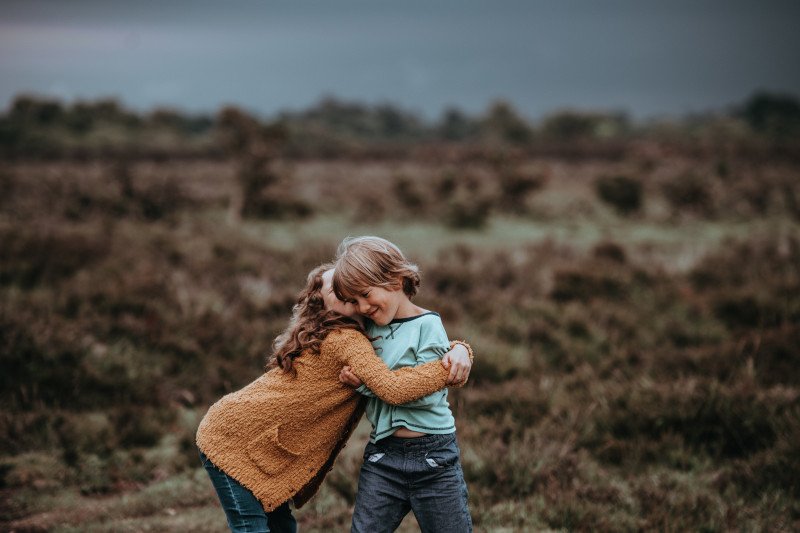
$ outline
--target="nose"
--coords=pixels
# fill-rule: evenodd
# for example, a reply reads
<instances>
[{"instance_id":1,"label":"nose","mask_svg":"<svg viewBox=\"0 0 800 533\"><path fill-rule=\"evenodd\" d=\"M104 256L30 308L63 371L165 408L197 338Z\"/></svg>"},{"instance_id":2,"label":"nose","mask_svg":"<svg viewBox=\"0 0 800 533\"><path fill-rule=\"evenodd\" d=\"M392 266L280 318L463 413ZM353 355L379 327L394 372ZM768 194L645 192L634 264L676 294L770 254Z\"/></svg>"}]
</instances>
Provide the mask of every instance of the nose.
<instances>
[{"instance_id":1,"label":"nose","mask_svg":"<svg viewBox=\"0 0 800 533\"><path fill-rule=\"evenodd\" d=\"M359 313L364 314L366 314L369 310L370 306L365 300L361 299L359 299L357 303Z\"/></svg>"}]
</instances>

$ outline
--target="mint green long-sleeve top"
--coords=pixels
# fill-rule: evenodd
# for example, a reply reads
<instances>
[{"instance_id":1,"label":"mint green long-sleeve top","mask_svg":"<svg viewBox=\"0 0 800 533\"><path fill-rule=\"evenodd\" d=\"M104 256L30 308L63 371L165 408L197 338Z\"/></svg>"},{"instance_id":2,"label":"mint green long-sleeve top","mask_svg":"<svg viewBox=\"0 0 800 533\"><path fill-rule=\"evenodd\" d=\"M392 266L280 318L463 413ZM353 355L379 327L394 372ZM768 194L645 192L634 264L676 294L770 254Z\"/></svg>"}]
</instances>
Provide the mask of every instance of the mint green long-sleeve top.
<instances>
[{"instance_id":1,"label":"mint green long-sleeve top","mask_svg":"<svg viewBox=\"0 0 800 533\"><path fill-rule=\"evenodd\" d=\"M367 322L367 334L371 338L376 352L390 369L413 366L441 359L450 348L450 343L439 315L434 312L429 312L413 317L396 319L384 326L379 326L371 322ZM401 427L427 434L446 434L455 432L455 422L447 398L448 392L446 388L412 402L400 405L389 405L378 398L363 384L356 390L369 398L366 408L366 414L373 427L370 437L372 443L393 433Z\"/></svg>"}]
</instances>

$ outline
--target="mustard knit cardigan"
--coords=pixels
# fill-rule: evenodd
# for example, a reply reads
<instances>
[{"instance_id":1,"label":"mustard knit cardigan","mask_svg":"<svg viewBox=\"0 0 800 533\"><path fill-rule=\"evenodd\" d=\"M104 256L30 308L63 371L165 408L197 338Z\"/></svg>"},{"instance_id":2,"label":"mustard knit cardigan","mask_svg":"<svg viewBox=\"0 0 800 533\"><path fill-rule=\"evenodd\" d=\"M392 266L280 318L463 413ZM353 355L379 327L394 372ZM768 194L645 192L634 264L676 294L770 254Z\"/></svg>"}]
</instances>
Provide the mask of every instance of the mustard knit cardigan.
<instances>
[{"instance_id":1,"label":"mustard knit cardigan","mask_svg":"<svg viewBox=\"0 0 800 533\"><path fill-rule=\"evenodd\" d=\"M195 438L199 449L219 468L251 491L269 512L291 498L298 509L315 494L356 425L363 411L361 396L337 379L342 366L349 365L357 376L380 398L390 404L400 404L415 400L445 387L448 372L438 361L391 371L375 353L368 339L356 330L343 329L329 333L322 343L319 355L305 353L293 360L294 375L277 368L269 371L239 391L227 395L212 405L200 424Z\"/></svg>"}]
</instances>

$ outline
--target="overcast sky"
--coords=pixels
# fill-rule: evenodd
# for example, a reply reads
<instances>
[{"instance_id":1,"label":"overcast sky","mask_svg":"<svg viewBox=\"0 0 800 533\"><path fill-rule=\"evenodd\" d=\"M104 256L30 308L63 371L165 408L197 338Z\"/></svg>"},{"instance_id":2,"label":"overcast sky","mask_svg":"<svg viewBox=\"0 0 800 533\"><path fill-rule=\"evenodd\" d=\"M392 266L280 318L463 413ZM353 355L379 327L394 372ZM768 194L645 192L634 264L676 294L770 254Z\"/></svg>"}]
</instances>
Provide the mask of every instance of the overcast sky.
<instances>
[{"instance_id":1,"label":"overcast sky","mask_svg":"<svg viewBox=\"0 0 800 533\"><path fill-rule=\"evenodd\" d=\"M558 108L628 111L637 118L719 109L740 101L759 88L800 95L800 1L690 1L606 0L492 1L319 1L313 2L124 0L76 1L0 1L0 103L5 109L17 93L26 92L56 96L66 100L114 96L127 106L142 109L168 105L190 111L214 111L229 102L269 116L283 109L303 109L327 95L370 103L392 102L435 119L450 104L472 113L481 112L496 98L505 98L534 120Z\"/></svg>"}]
</instances>

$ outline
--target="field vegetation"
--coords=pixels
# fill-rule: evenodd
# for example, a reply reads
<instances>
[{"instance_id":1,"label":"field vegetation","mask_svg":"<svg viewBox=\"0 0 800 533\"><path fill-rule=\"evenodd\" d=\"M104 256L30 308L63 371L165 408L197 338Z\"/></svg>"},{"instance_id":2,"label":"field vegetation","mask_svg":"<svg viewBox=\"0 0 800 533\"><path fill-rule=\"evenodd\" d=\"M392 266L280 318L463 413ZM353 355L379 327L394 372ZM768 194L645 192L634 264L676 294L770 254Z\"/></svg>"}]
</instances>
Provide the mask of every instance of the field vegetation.
<instances>
[{"instance_id":1,"label":"field vegetation","mask_svg":"<svg viewBox=\"0 0 800 533\"><path fill-rule=\"evenodd\" d=\"M728 112L639 125L618 113L557 112L534 125L502 101L475 117L451 108L434 124L389 105L369 106L326 99L311 109L266 120L232 107L206 118L162 109L142 116L111 101L66 104L22 95L0 120L0 528L15 531L226 531L225 521L193 446L196 426L211 402L257 378L310 267L331 258L339 241L347 235L378 234L397 242L420 266L424 277L418 304L440 311L451 338L467 338L477 354L469 386L450 392L477 531L729 531L788 531L800 529L800 105L791 97L761 93ZM348 530L367 426L363 421L318 495L296 514L305 532ZM410 516L400 529L416 530Z\"/></svg>"}]
</instances>

